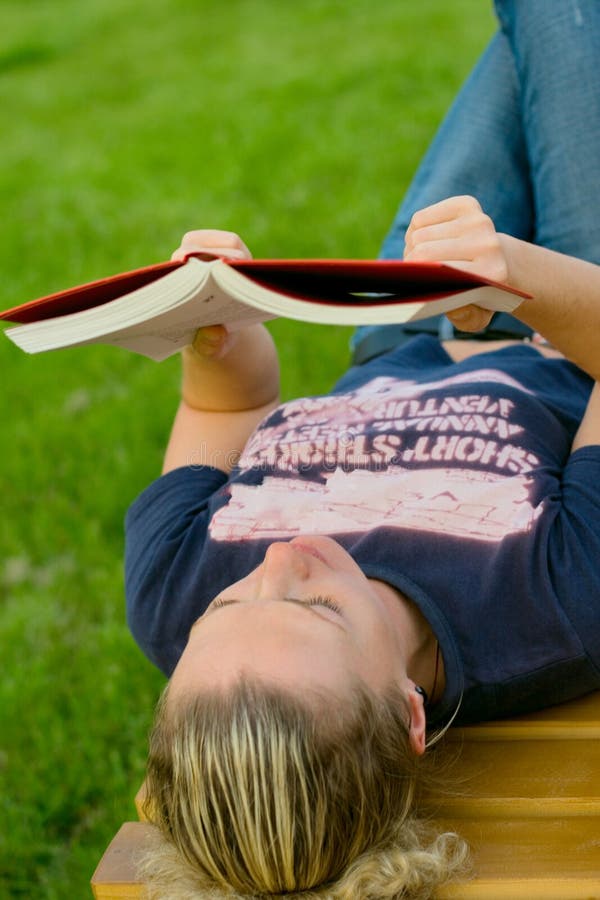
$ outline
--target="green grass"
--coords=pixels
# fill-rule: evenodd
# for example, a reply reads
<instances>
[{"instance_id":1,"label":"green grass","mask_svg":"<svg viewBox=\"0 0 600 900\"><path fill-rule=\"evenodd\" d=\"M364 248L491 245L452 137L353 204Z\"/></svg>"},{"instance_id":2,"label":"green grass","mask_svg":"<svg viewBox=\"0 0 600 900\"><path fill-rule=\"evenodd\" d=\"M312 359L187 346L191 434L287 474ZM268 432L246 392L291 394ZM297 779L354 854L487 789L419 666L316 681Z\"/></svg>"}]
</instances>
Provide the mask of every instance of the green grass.
<instances>
[{"instance_id":1,"label":"green grass","mask_svg":"<svg viewBox=\"0 0 600 900\"><path fill-rule=\"evenodd\" d=\"M418 3L310 0L289 4L268 0L159 0L144 5L130 0L3 0L0 58L1 166L0 308L79 282L168 257L185 229L207 226L239 230L256 255L373 256L436 125L494 27L488 4L473 0L422 0ZM124 624L122 570L122 519L128 503L157 474L177 396L178 365L175 359L161 365L109 348L80 349L30 358L1 340L3 452L0 581L0 648L3 674L0 684L0 898L71 898L88 896L88 879L119 822L134 816L132 798L141 780L152 708L163 681L133 644ZM346 364L348 330L309 327L281 321L272 324L281 350L285 396L325 390Z\"/></svg>"}]
</instances>

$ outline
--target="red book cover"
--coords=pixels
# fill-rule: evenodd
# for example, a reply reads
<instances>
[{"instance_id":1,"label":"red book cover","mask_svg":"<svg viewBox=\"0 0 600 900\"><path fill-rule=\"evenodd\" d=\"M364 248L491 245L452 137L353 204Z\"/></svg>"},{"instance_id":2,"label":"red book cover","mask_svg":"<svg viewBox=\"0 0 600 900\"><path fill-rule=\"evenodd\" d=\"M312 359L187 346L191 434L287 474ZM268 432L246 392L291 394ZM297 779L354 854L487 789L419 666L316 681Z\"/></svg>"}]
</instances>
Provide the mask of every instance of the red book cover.
<instances>
[{"instance_id":1,"label":"red book cover","mask_svg":"<svg viewBox=\"0 0 600 900\"><path fill-rule=\"evenodd\" d=\"M409 263L393 260L343 260L339 259L279 260L224 260L228 264L261 285L288 295L318 302L331 303L348 302L349 294L390 293L394 302L432 299L495 282L439 263ZM148 266L94 281L27 302L0 313L0 319L23 324L61 316L92 308L130 293L159 279L185 262L171 261ZM383 299L366 297L359 298L362 304L381 303ZM215 259L209 254L190 254L208 260Z\"/></svg>"},{"instance_id":2,"label":"red book cover","mask_svg":"<svg viewBox=\"0 0 600 900\"><path fill-rule=\"evenodd\" d=\"M0 313L0 319L24 324L77 312L97 306L140 288L163 276L181 264L180 262L164 262L98 280L27 302Z\"/></svg>"}]
</instances>

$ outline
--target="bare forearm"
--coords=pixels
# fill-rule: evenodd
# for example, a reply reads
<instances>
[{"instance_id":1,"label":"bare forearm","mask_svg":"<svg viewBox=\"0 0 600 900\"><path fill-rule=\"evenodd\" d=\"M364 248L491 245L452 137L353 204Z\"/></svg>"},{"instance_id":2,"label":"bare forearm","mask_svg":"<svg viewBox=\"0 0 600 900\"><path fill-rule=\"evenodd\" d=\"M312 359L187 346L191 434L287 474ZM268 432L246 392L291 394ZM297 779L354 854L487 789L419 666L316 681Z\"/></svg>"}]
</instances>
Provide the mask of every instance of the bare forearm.
<instances>
[{"instance_id":1,"label":"bare forearm","mask_svg":"<svg viewBox=\"0 0 600 900\"><path fill-rule=\"evenodd\" d=\"M234 467L250 435L262 418L268 414L276 405L275 401L253 409L234 413L205 411L193 409L182 400L177 411L166 451L162 470L163 474L183 466L211 466L227 473Z\"/></svg>"},{"instance_id":2,"label":"bare forearm","mask_svg":"<svg viewBox=\"0 0 600 900\"><path fill-rule=\"evenodd\" d=\"M247 328L228 339L225 329L218 326L199 331L193 346L186 348L182 354L183 371L182 398L173 426L165 457L163 472L187 465L210 465L228 473L234 465L248 438L258 423L278 402L279 372L277 353L270 335L263 326Z\"/></svg>"},{"instance_id":3,"label":"bare forearm","mask_svg":"<svg viewBox=\"0 0 600 900\"><path fill-rule=\"evenodd\" d=\"M511 284L531 294L532 298L523 301L514 313L519 319L541 334L554 346L596 380L600 380L600 266L521 241L509 235L498 235L504 249L508 268L507 279Z\"/></svg>"}]
</instances>

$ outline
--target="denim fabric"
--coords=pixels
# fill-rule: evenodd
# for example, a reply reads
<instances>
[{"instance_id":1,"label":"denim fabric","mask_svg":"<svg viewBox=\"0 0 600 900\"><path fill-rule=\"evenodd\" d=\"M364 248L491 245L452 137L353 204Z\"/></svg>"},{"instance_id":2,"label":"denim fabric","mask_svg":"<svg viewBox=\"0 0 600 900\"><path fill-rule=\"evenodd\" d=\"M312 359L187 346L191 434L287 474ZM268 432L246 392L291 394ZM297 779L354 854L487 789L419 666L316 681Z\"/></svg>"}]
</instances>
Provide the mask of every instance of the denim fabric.
<instances>
[{"instance_id":1,"label":"denim fabric","mask_svg":"<svg viewBox=\"0 0 600 900\"><path fill-rule=\"evenodd\" d=\"M382 247L381 258L402 258L405 232L415 211L452 195L475 195L499 231L600 264L600 0L496 0L495 7L500 27L452 105L417 172ZM355 348L365 336L391 326L363 326L354 333L351 346Z\"/></svg>"}]
</instances>

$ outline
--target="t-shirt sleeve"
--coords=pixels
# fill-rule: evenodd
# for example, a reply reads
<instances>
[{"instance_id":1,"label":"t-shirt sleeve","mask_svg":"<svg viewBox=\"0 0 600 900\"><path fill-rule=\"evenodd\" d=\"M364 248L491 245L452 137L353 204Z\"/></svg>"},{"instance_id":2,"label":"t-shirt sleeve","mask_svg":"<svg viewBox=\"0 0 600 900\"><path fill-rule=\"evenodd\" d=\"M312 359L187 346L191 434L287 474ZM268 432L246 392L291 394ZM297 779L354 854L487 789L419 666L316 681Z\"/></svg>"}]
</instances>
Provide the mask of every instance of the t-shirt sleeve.
<instances>
[{"instance_id":1,"label":"t-shirt sleeve","mask_svg":"<svg viewBox=\"0 0 600 900\"><path fill-rule=\"evenodd\" d=\"M125 522L125 583L128 625L136 641L146 656L166 674L170 675L185 645L194 613L184 601L186 593L182 586L190 579L190 570L201 555L210 519L209 500L227 480L227 476L218 469L203 466L198 468L184 467L173 470L150 484L128 509Z\"/></svg>"},{"instance_id":2,"label":"t-shirt sleeve","mask_svg":"<svg viewBox=\"0 0 600 900\"><path fill-rule=\"evenodd\" d=\"M561 511L555 522L548 554L551 577L557 593L570 620L576 629L589 657L593 662L600 677L600 445L590 445L575 451L571 456L563 472Z\"/></svg>"}]
</instances>

